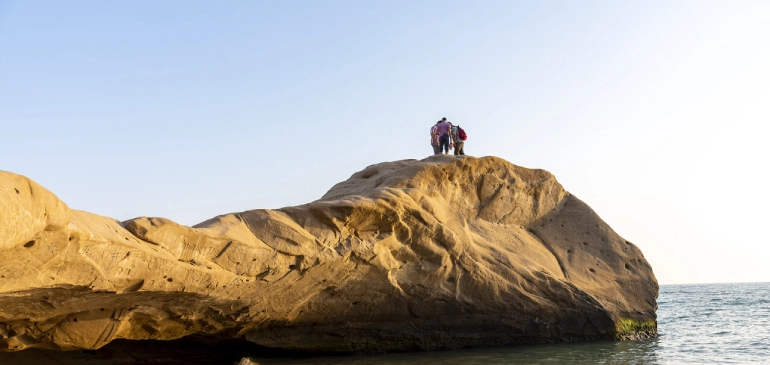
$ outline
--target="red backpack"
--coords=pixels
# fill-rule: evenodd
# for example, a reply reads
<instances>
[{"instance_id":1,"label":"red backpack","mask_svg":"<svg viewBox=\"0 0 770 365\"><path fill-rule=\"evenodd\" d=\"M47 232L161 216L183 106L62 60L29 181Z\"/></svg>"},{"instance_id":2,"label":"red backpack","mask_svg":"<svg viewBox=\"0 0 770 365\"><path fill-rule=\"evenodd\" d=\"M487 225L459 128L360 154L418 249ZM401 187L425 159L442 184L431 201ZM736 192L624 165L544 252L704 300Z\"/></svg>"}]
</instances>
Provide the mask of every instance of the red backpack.
<instances>
[{"instance_id":1,"label":"red backpack","mask_svg":"<svg viewBox=\"0 0 770 365\"><path fill-rule=\"evenodd\" d=\"M458 138L463 141L464 141L467 139L467 135L465 131L458 125Z\"/></svg>"}]
</instances>

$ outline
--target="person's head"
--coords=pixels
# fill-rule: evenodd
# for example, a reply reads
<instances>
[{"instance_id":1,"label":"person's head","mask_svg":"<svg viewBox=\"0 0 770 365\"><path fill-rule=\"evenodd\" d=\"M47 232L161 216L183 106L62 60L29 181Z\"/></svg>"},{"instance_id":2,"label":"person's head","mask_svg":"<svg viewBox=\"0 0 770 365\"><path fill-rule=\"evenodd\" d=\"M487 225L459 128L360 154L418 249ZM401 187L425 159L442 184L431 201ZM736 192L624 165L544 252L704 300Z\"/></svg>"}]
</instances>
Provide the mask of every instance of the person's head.
<instances>
[{"instance_id":1,"label":"person's head","mask_svg":"<svg viewBox=\"0 0 770 365\"><path fill-rule=\"evenodd\" d=\"M446 122L447 120L448 119L444 117L443 119L442 117L442 121Z\"/></svg>"},{"instance_id":2,"label":"person's head","mask_svg":"<svg viewBox=\"0 0 770 365\"><path fill-rule=\"evenodd\" d=\"M439 122L438 120L436 124L440 124L442 121L443 120L439 120Z\"/></svg>"}]
</instances>

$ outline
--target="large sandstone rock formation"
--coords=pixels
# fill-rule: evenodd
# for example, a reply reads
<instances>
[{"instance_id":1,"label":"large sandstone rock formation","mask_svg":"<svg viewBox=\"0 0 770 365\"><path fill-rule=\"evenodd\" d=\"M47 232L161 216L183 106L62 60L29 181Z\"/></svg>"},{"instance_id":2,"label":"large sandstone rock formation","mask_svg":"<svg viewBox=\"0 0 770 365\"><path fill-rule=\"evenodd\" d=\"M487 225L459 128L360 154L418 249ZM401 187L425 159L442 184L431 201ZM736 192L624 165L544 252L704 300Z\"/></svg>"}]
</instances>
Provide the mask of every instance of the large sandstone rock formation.
<instances>
[{"instance_id":1,"label":"large sandstone rock formation","mask_svg":"<svg viewBox=\"0 0 770 365\"><path fill-rule=\"evenodd\" d=\"M637 247L620 237L584 203L566 191L549 172L518 167L498 158L435 156L420 161L408 160L372 165L333 187L320 200L300 206L273 210L255 210L219 216L190 228L166 219L141 217L123 222L70 208L53 194L25 177L0 171L0 350L11 351L34 347L53 349L96 349L115 339L175 339L198 333L211 339L244 338L262 346L313 351L374 352L596 339L630 339L655 336L658 287L651 268Z\"/></svg>"}]
</instances>

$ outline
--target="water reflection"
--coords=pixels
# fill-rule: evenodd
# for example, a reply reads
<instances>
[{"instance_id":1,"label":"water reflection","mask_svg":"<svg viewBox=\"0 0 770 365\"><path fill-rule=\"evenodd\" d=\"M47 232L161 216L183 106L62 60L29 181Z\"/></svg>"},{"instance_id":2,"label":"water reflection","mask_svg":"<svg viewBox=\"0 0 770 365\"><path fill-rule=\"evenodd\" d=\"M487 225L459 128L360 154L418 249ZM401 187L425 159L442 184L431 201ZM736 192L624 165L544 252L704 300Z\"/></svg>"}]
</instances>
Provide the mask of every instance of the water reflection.
<instances>
[{"instance_id":1,"label":"water reflection","mask_svg":"<svg viewBox=\"0 0 770 365\"><path fill-rule=\"evenodd\" d=\"M258 358L254 357L242 360L240 365L283 365L287 364L308 365L397 365L480 364L618 364L658 364L657 353L658 340L631 342L596 342L527 346L519 346L478 349L416 353L393 354L374 356L352 356L297 358Z\"/></svg>"}]
</instances>

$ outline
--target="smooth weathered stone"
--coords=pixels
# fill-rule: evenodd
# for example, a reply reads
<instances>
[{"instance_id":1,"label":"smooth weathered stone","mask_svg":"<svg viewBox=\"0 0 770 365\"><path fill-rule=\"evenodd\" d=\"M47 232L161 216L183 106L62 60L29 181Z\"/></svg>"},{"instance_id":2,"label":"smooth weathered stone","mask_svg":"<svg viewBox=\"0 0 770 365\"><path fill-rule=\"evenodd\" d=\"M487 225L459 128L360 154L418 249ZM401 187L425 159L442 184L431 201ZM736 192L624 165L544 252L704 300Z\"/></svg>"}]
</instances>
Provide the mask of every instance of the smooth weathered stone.
<instances>
[{"instance_id":1,"label":"smooth weathered stone","mask_svg":"<svg viewBox=\"0 0 770 365\"><path fill-rule=\"evenodd\" d=\"M116 339L175 339L194 334L212 339L244 338L262 346L312 351L369 352L435 349L578 340L644 338L656 335L657 281L639 248L619 236L584 203L563 189L550 172L519 167L498 158L435 156L420 161L408 160L372 165L336 185L321 199L301 206L272 210L255 210L219 216L189 228L166 219L142 217L123 222L69 208L54 195L25 177L0 171L0 350L13 351L27 348L68 349L96 349Z\"/></svg>"}]
</instances>

